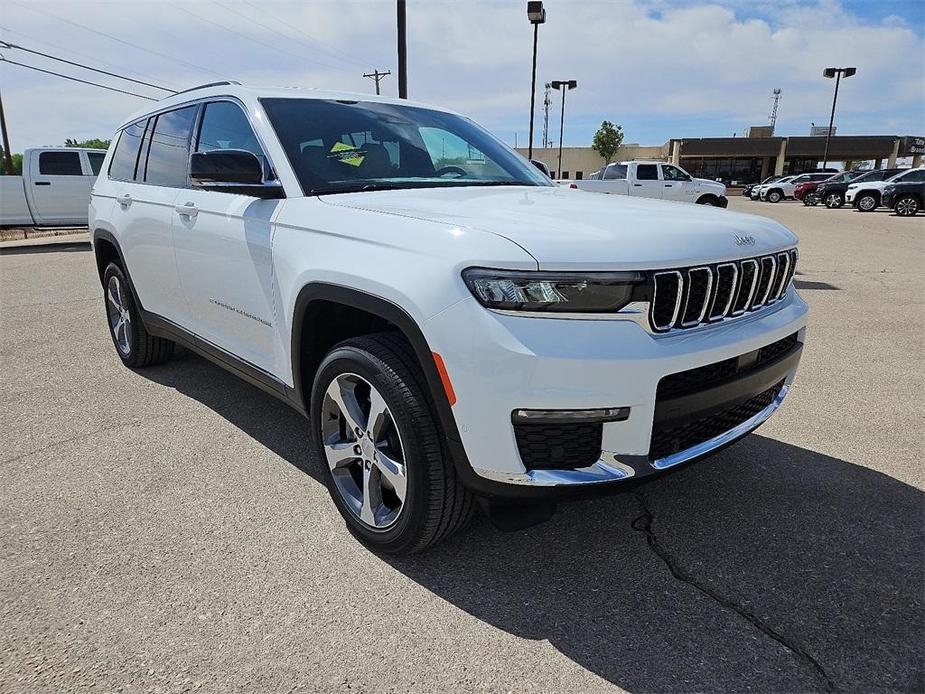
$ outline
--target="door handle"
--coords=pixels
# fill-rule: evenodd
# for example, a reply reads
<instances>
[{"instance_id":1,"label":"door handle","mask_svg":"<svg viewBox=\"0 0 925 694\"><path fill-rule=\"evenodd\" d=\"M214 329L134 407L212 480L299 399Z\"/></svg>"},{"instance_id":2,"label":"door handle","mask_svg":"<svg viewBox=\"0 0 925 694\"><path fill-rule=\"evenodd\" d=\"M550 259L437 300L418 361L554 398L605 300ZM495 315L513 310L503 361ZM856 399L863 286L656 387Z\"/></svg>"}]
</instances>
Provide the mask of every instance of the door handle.
<instances>
[{"instance_id":1,"label":"door handle","mask_svg":"<svg viewBox=\"0 0 925 694\"><path fill-rule=\"evenodd\" d=\"M664 187L673 187L673 184L668 183L667 185L666 183Z\"/></svg>"},{"instance_id":2,"label":"door handle","mask_svg":"<svg viewBox=\"0 0 925 694\"><path fill-rule=\"evenodd\" d=\"M126 194L121 197L117 199L118 202L123 209L127 208L132 202L132 198L130 194Z\"/></svg>"},{"instance_id":3,"label":"door handle","mask_svg":"<svg viewBox=\"0 0 925 694\"><path fill-rule=\"evenodd\" d=\"M34 185L39 186L50 186L52 182L46 181L35 181Z\"/></svg>"},{"instance_id":4,"label":"door handle","mask_svg":"<svg viewBox=\"0 0 925 694\"><path fill-rule=\"evenodd\" d=\"M192 202L187 202L182 205L176 205L175 209L178 214L192 218L197 216L199 211L198 207Z\"/></svg>"},{"instance_id":5,"label":"door handle","mask_svg":"<svg viewBox=\"0 0 925 694\"><path fill-rule=\"evenodd\" d=\"M634 185L634 187L642 187L642 185L641 183L637 183L632 185Z\"/></svg>"}]
</instances>

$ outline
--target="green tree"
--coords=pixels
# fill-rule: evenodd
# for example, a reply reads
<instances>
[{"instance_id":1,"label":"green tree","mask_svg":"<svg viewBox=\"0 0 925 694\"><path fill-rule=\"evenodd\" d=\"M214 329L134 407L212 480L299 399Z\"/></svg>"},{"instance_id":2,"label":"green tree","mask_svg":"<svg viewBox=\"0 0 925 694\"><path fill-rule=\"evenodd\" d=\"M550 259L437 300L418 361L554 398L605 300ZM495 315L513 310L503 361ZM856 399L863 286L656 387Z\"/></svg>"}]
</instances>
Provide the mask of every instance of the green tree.
<instances>
[{"instance_id":1,"label":"green tree","mask_svg":"<svg viewBox=\"0 0 925 694\"><path fill-rule=\"evenodd\" d=\"M91 139L80 141L71 138L67 138L64 144L65 147L78 147L83 148L106 149L109 147L111 140L95 139Z\"/></svg>"},{"instance_id":2,"label":"green tree","mask_svg":"<svg viewBox=\"0 0 925 694\"><path fill-rule=\"evenodd\" d=\"M23 155L20 153L12 153L11 157L13 169L11 172L6 170L6 166L5 159L2 147L0 147L0 171L6 175L22 175L22 163Z\"/></svg>"},{"instance_id":3,"label":"green tree","mask_svg":"<svg viewBox=\"0 0 925 694\"><path fill-rule=\"evenodd\" d=\"M592 148L605 160L606 164L610 163L623 141L624 136L620 125L615 125L609 121L605 120L593 137Z\"/></svg>"}]
</instances>

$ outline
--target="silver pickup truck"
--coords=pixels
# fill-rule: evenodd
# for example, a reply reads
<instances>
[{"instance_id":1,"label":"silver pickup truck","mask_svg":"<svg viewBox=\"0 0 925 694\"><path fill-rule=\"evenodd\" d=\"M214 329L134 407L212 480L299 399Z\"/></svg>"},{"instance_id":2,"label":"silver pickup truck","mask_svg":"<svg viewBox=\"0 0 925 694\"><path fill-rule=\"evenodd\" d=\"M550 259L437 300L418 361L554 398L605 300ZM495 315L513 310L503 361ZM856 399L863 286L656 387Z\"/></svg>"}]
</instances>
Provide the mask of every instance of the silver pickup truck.
<instances>
[{"instance_id":1,"label":"silver pickup truck","mask_svg":"<svg viewBox=\"0 0 925 694\"><path fill-rule=\"evenodd\" d=\"M102 166L106 151L95 149L69 148L36 148L25 150L23 158L23 176L0 176L0 226L81 226L87 224L90 190Z\"/></svg>"}]
</instances>

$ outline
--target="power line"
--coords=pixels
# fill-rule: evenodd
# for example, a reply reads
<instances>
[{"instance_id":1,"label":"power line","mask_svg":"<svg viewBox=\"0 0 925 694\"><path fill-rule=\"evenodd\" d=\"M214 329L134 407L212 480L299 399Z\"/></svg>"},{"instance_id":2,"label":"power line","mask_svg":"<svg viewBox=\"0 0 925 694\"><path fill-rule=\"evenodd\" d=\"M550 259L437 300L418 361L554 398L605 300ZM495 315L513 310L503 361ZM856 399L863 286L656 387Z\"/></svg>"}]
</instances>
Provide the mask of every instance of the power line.
<instances>
[{"instance_id":1,"label":"power line","mask_svg":"<svg viewBox=\"0 0 925 694\"><path fill-rule=\"evenodd\" d=\"M234 13L252 23L265 29L270 32L306 47L313 51L317 51L318 48L296 38L282 33L278 30L254 19L228 5L218 2L218 0L212 0L215 4L224 9ZM333 65L329 63L317 63L320 65L347 72L347 69L338 65ZM359 66L363 64L353 60L345 60L341 58L337 58L337 60ZM266 11L255 8L262 14L266 14ZM288 24L280 23L288 28ZM245 3L253 7L255 6ZM314 43L319 43L315 40ZM315 62L318 62L316 58ZM303 35L308 36L308 34Z\"/></svg>"},{"instance_id":2,"label":"power line","mask_svg":"<svg viewBox=\"0 0 925 694\"><path fill-rule=\"evenodd\" d=\"M159 57L168 60L217 76L221 78L226 78L222 74L201 66L193 64L178 58L151 50L130 42L111 35L64 18L36 7L25 5L21 3L11 3L23 8L58 20L104 37L108 38L117 42Z\"/></svg>"},{"instance_id":3,"label":"power line","mask_svg":"<svg viewBox=\"0 0 925 694\"><path fill-rule=\"evenodd\" d=\"M148 100L157 101L158 99L151 97L128 91L89 81L52 71L10 60L4 56L0 56L0 62L8 63L47 74L56 76L73 81L89 85L98 87L112 91L134 96Z\"/></svg>"},{"instance_id":4,"label":"power line","mask_svg":"<svg viewBox=\"0 0 925 694\"><path fill-rule=\"evenodd\" d=\"M247 0L243 0L243 4L247 5L263 15L269 16L280 24L300 34L313 44L325 48L332 57L337 56L339 60L360 67L364 65L349 55L349 54L321 41L313 36L295 26L289 24L269 13L267 9L258 7Z\"/></svg>"},{"instance_id":5,"label":"power line","mask_svg":"<svg viewBox=\"0 0 925 694\"><path fill-rule=\"evenodd\" d=\"M87 65L55 56L50 54L28 48L0 40L0 48L18 49L30 53L78 67L95 72L142 85L151 87L175 94L179 92L175 90L171 89L152 83L139 80L111 72L91 67Z\"/></svg>"},{"instance_id":6,"label":"power line","mask_svg":"<svg viewBox=\"0 0 925 694\"><path fill-rule=\"evenodd\" d=\"M373 73L364 73L362 77L374 79L375 83L376 95L380 95L380 81L385 77L391 75L391 71L379 72L377 68Z\"/></svg>"}]
</instances>

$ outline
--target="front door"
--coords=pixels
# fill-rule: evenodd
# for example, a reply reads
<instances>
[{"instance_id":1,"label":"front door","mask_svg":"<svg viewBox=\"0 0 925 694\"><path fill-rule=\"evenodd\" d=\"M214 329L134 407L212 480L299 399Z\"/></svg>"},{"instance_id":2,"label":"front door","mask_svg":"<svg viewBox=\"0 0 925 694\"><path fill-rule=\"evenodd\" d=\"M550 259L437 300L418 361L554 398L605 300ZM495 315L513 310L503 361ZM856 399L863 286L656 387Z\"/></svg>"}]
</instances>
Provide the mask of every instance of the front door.
<instances>
[{"instance_id":1,"label":"front door","mask_svg":"<svg viewBox=\"0 0 925 694\"><path fill-rule=\"evenodd\" d=\"M663 184L663 198L678 201L694 201L695 195L699 192L690 175L677 167L669 164L660 164L662 174Z\"/></svg>"},{"instance_id":2,"label":"front door","mask_svg":"<svg viewBox=\"0 0 925 694\"><path fill-rule=\"evenodd\" d=\"M53 151L36 151L32 152L31 171L35 172L30 183L34 215L37 222L47 225L87 225L87 210L89 203L90 179L84 172L79 150L63 151Z\"/></svg>"},{"instance_id":3,"label":"front door","mask_svg":"<svg viewBox=\"0 0 925 694\"><path fill-rule=\"evenodd\" d=\"M271 223L282 201L261 199L239 194L200 190L189 188L181 193L175 203L174 243L180 280L190 313L192 331L209 342L269 373L275 373L277 349L275 325L276 321L272 270ZM245 149L254 153L266 164L266 157L241 106L231 101L216 101L205 105L193 151L209 151L219 149Z\"/></svg>"}]
</instances>

